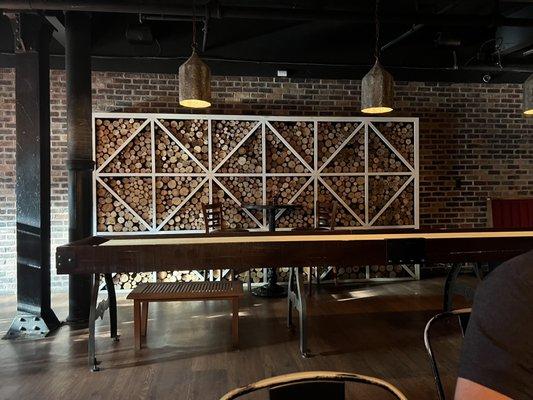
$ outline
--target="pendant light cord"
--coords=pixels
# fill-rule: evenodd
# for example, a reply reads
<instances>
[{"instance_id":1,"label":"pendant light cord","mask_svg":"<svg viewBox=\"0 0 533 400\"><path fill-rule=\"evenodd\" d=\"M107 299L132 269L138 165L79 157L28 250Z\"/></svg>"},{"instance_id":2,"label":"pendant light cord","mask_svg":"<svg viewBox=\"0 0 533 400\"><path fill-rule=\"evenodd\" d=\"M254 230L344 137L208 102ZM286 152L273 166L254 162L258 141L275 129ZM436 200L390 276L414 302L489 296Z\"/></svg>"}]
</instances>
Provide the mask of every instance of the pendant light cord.
<instances>
[{"instance_id":1,"label":"pendant light cord","mask_svg":"<svg viewBox=\"0 0 533 400\"><path fill-rule=\"evenodd\" d=\"M374 14L375 20L375 47L374 52L375 60L378 61L379 59L380 52L379 45L379 33L380 29L379 20L378 10L379 4L379 0L375 0L375 16Z\"/></svg>"},{"instance_id":2,"label":"pendant light cord","mask_svg":"<svg viewBox=\"0 0 533 400\"><path fill-rule=\"evenodd\" d=\"M193 0L192 3L192 9L193 13L192 18L192 45L191 45L193 52L196 52L197 45L196 36L196 9L195 0Z\"/></svg>"}]
</instances>

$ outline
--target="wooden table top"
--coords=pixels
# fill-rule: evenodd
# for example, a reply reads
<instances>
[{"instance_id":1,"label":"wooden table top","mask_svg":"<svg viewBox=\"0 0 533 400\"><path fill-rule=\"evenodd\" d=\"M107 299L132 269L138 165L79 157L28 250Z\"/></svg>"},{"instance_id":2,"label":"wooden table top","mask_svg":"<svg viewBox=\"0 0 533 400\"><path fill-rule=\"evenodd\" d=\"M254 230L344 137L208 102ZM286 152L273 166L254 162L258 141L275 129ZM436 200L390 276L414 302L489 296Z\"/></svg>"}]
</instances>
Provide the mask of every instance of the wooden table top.
<instances>
[{"instance_id":1,"label":"wooden table top","mask_svg":"<svg viewBox=\"0 0 533 400\"><path fill-rule=\"evenodd\" d=\"M387 233L375 232L377 233L362 233L322 234L318 233L302 234L252 235L221 236L171 237L156 236L148 237L133 237L111 238L100 244L100 246L125 246L148 245L216 244L231 243L257 243L318 242L351 241L376 241L398 239L448 239L479 238L504 238L533 237L533 230L529 231L472 231L411 232Z\"/></svg>"}]
</instances>

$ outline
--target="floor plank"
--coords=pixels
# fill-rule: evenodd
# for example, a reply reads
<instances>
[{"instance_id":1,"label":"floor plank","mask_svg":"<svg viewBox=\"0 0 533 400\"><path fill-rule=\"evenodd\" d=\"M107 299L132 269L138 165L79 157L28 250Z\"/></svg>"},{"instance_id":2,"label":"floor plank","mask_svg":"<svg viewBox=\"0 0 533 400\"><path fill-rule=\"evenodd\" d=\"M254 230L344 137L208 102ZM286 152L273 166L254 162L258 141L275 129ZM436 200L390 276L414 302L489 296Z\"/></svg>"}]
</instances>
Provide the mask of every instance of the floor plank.
<instances>
[{"instance_id":1,"label":"floor plank","mask_svg":"<svg viewBox=\"0 0 533 400\"><path fill-rule=\"evenodd\" d=\"M309 300L310 347L315 356L304 360L299 356L297 331L288 331L285 326L285 299L260 299L247 294L242 302L240 326L241 346L237 352L231 349L231 304L224 302L157 303L150 305L148 339L145 347L136 355L133 350L133 304L119 295L118 313L120 342L114 343L109 338L108 318L97 322L97 350L104 369L98 373L89 373L86 362L87 329L76 330L64 325L55 335L36 341L0 341L2 364L0 371L0 399L217 399L228 390L269 376L305 370L329 370L354 372L382 378L396 385L412 400L436 399L433 380L423 345L422 334L425 322L441 308L443 279L436 278L415 282L403 282L375 285L325 286ZM455 377L454 372L460 341L453 326L445 326L436 333L445 378L451 391ZM16 307L14 296L0 297L0 331L6 332ZM66 317L68 304L66 294L54 294L53 308L61 319ZM357 388L367 399L373 391L365 388Z\"/></svg>"}]
</instances>

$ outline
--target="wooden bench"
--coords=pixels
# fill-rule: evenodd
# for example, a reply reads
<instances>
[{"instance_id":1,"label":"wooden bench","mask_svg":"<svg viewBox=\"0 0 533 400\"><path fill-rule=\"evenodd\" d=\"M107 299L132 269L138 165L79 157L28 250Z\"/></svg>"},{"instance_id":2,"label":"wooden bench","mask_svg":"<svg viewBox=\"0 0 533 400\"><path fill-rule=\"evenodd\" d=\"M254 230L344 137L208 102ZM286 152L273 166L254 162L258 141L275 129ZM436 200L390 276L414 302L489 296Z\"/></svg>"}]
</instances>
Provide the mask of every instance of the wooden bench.
<instances>
[{"instance_id":1,"label":"wooden bench","mask_svg":"<svg viewBox=\"0 0 533 400\"><path fill-rule=\"evenodd\" d=\"M174 282L146 283L137 286L126 298L134 300L134 332L135 350L141 349L141 340L146 337L147 331L148 307L149 302L178 301L211 300L231 300L233 305L232 314L232 337L234 347L238 346L238 326L239 298L243 296L242 282L236 281L218 281L216 282L192 282L178 283Z\"/></svg>"}]
</instances>

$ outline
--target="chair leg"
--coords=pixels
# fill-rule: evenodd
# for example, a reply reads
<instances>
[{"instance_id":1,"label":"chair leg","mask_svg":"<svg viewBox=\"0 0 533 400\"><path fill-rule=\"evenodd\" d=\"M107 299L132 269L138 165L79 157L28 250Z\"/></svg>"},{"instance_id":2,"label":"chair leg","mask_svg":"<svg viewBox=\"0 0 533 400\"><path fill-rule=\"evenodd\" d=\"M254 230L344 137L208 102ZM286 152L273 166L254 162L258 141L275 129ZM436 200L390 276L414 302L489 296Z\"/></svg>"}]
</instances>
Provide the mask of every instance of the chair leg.
<instances>
[{"instance_id":1,"label":"chair leg","mask_svg":"<svg viewBox=\"0 0 533 400\"><path fill-rule=\"evenodd\" d=\"M142 319L141 326L141 331L140 333L142 337L146 337L147 333L148 310L148 308L149 302L145 301L144 300L141 304L141 321Z\"/></svg>"},{"instance_id":2,"label":"chair leg","mask_svg":"<svg viewBox=\"0 0 533 400\"><path fill-rule=\"evenodd\" d=\"M332 267L332 271L334 280L334 283L337 287L338 283L337 274L337 269L336 267Z\"/></svg>"},{"instance_id":3,"label":"chair leg","mask_svg":"<svg viewBox=\"0 0 533 400\"><path fill-rule=\"evenodd\" d=\"M134 300L134 346L135 350L140 350L141 348L141 304L140 300Z\"/></svg>"},{"instance_id":4,"label":"chair leg","mask_svg":"<svg viewBox=\"0 0 533 400\"><path fill-rule=\"evenodd\" d=\"M309 289L308 292L308 296L311 297L312 295L312 291L313 279L312 281L313 272L316 267L309 267L309 270L308 275L309 273L308 280Z\"/></svg>"},{"instance_id":5,"label":"chair leg","mask_svg":"<svg viewBox=\"0 0 533 400\"><path fill-rule=\"evenodd\" d=\"M233 312L232 310L232 339L233 345L236 349L239 345L239 327L238 329L239 322L239 299L240 298L236 297L232 299Z\"/></svg>"},{"instance_id":6,"label":"chair leg","mask_svg":"<svg viewBox=\"0 0 533 400\"><path fill-rule=\"evenodd\" d=\"M251 292L252 288L251 275L251 269L249 269L248 272L248 281L247 279L248 292Z\"/></svg>"}]
</instances>

